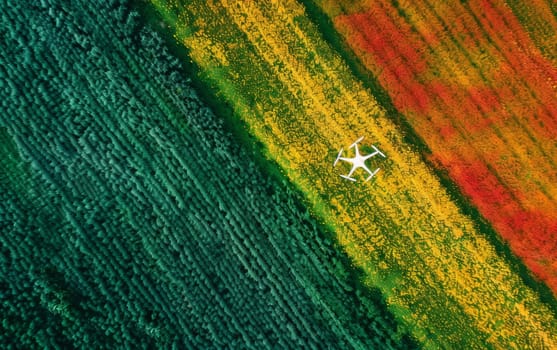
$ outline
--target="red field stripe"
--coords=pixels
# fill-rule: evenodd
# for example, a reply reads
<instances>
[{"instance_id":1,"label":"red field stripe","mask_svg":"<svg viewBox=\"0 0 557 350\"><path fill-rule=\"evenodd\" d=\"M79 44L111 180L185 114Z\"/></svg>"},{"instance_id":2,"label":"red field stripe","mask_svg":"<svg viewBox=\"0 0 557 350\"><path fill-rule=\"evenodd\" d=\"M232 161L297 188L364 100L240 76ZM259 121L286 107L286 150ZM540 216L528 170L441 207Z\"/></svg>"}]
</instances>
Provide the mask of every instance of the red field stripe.
<instances>
[{"instance_id":1,"label":"red field stripe","mask_svg":"<svg viewBox=\"0 0 557 350\"><path fill-rule=\"evenodd\" d=\"M548 97L538 91L532 92L533 86L525 67L516 63L514 52L501 43L489 44L487 35L494 35L478 25L473 16L465 9L450 28L436 12L431 17L431 28L427 40L402 18L392 6L375 2L368 13L337 17L335 22L348 36L348 40L370 69L376 73L380 82L391 95L395 107L405 113L418 132L424 138L451 176L511 245L516 253L523 258L537 275L557 291L557 267L552 271L544 259L554 259L556 253L547 245L554 236L556 204L548 189L555 174L554 159L543 149L551 151L551 147L542 147L535 140L552 139L557 129L545 130L538 123L553 124L555 107L539 97ZM460 79L448 67L449 61L445 60L437 70L438 78L429 74L439 57L427 55L436 45L447 45L446 49L464 57L464 66L469 65L465 78L476 85L467 86L450 83L451 79ZM488 48L502 63L503 72L513 73L508 83L497 71L474 70L473 59L463 48L451 41L463 36L460 45L477 50ZM539 166L542 183L533 188L525 188L519 181L522 166L535 171ZM486 134L495 149L478 148L477 136ZM414 11L425 15L432 11L433 6L421 3L427 8ZM539 155L534 159L521 156L520 152L532 152ZM517 137L536 149L522 149ZM532 101L535 107L528 106L522 111L525 99ZM520 240L531 240L524 251ZM540 199L541 203L532 202L530 194ZM507 154L511 158L501 164L500 159ZM543 112L543 119L536 115L538 111ZM527 129L533 121L538 125ZM513 101L516 96L520 99L518 104ZM518 164L513 168L507 168L511 164ZM498 137L493 130L499 130Z\"/></svg>"},{"instance_id":2,"label":"red field stripe","mask_svg":"<svg viewBox=\"0 0 557 350\"><path fill-rule=\"evenodd\" d=\"M395 104L400 108L405 108L413 99L408 100L409 96L405 96L398 92L392 95L395 97ZM479 105L483 112L485 112L485 105L482 101L477 99L479 98L473 94L471 96L467 96L466 99L468 99ZM487 125L491 123L490 121L480 122L480 123L472 121L476 126ZM407 86L413 83L405 81L405 85ZM419 92L423 92L423 87L416 90ZM378 26L378 27L383 25L383 23L380 24L374 23L373 24ZM405 34L407 38L410 34L408 30ZM402 102L406 102L406 104L400 103L396 103L402 99ZM367 28L374 28L374 26L367 26ZM462 118L462 120L467 120L470 118ZM374 19L380 18L375 15ZM552 158L547 161L552 162ZM399 77L402 75L398 74L397 76ZM492 99L496 94L492 95ZM467 130L470 126L466 126ZM422 96L422 102L424 99ZM398 40L394 42L399 42ZM391 80L390 78L386 80ZM421 105L423 106L423 102Z\"/></svg>"},{"instance_id":3,"label":"red field stripe","mask_svg":"<svg viewBox=\"0 0 557 350\"><path fill-rule=\"evenodd\" d=\"M500 88L492 90L503 100L503 96L498 93L500 89L507 92L507 96L505 109L500 109L503 113L504 118L512 118L521 128L521 132L525 132L532 141L536 143L536 139L529 132L528 128L532 128L536 134L546 139L554 139L557 135L557 127L554 128L554 118L549 118L549 124L547 118L543 121L536 117L538 111L546 110L542 101L537 100L539 107L532 107L524 113L516 113L508 114L514 110L508 110L508 106L516 96L512 96L508 94L508 89L505 85ZM551 164L553 169L555 166L554 157L549 157L545 149L539 148L540 152L549 164ZM527 94L531 95L531 92L524 90L524 82L518 82L512 85L521 88L520 92L522 95ZM550 110L556 110L555 106L556 102L552 101L545 104L549 106ZM427 18L431 18L432 27L434 27L435 18L435 14ZM468 23L463 28L475 27L472 23ZM515 74L508 74L513 79L519 75L517 71ZM424 9L419 9L418 13L424 13ZM471 16L466 16L469 20L466 22L470 22L470 17ZM486 35L477 35L481 37ZM470 39L466 42L472 42ZM458 18L462 18L465 16L461 16ZM514 94L518 94L516 90ZM425 9L426 14L428 9ZM465 13L464 8L462 13ZM532 108L535 110L532 113Z\"/></svg>"},{"instance_id":4,"label":"red field stripe","mask_svg":"<svg viewBox=\"0 0 557 350\"><path fill-rule=\"evenodd\" d=\"M535 49L534 45L514 15L502 5L497 9L488 1L470 1L469 6L485 33L485 38L498 39L494 43L513 71L508 72L510 76L520 77L524 84L523 87L539 104L542 115L532 114L525 114L523 118L529 119L536 131L553 138L557 138L557 102L555 98L555 83L557 79L557 69ZM546 127L537 128L541 121Z\"/></svg>"},{"instance_id":5,"label":"red field stripe","mask_svg":"<svg viewBox=\"0 0 557 350\"><path fill-rule=\"evenodd\" d=\"M383 17L370 14L359 14L351 17L350 22L346 24L355 35L361 50L366 52L371 51L375 53L375 58L379 64L384 69L378 77L383 83L394 87L392 94L395 105L401 110L418 110L425 111L429 105L428 96L424 86L418 82L417 75L426 68L424 60L420 58L418 53L408 45L402 53L394 50L395 43L401 40L405 34L398 31L394 25ZM366 28L366 31L360 31L356 28ZM338 24L342 24L341 18ZM412 57L411 61L406 57Z\"/></svg>"},{"instance_id":6,"label":"red field stripe","mask_svg":"<svg viewBox=\"0 0 557 350\"><path fill-rule=\"evenodd\" d=\"M518 204L514 197L509 193L508 189L501 185L500 181L489 169L484 162L454 158L450 160L441 160L444 168L448 170L450 176L473 201L484 216L494 223L497 230L509 242L514 253L519 256L537 277L545 281L553 291L557 291L557 266L552 266L551 263L557 261L557 219L537 210L526 210Z\"/></svg>"},{"instance_id":7,"label":"red field stripe","mask_svg":"<svg viewBox=\"0 0 557 350\"><path fill-rule=\"evenodd\" d=\"M557 82L557 71L554 66L541 55L516 17L506 5L498 1L476 0L469 3L470 7L474 12L482 14L479 18L482 24L488 31L489 37L500 37L502 42L511 43L508 47L516 46L520 54L520 57L526 59L524 62L528 62L527 68L539 67L536 71L543 79L539 81L546 88L553 90L555 89L554 83ZM494 2L498 2L499 6L495 7Z\"/></svg>"}]
</instances>

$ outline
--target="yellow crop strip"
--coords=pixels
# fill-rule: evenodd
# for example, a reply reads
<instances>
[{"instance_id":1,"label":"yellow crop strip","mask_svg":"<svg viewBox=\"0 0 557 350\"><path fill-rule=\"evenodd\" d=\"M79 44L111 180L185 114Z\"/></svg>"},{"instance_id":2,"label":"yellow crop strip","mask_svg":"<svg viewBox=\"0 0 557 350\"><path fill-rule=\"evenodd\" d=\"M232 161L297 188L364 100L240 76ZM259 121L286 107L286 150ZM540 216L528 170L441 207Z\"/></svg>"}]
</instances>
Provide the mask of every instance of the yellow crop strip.
<instances>
[{"instance_id":1,"label":"yellow crop strip","mask_svg":"<svg viewBox=\"0 0 557 350\"><path fill-rule=\"evenodd\" d=\"M549 310L498 255L469 218L461 213L436 178L409 145L404 143L400 132L387 117L375 99L349 71L344 63L326 44L304 14L304 9L295 1L224 1L220 2L192 1L189 5L152 0L164 17L175 18L176 38L189 48L192 59L201 67L203 76L218 88L223 98L233 106L237 115L244 120L254 135L265 144L267 156L279 164L293 183L305 194L315 213L337 233L337 238L357 266L364 270L367 284L380 288L395 316L428 348L450 347L465 338L468 344L482 346L487 341L505 348L524 347L533 339L556 348L557 323ZM388 156L378 164L382 171L369 183L344 181L332 164L339 147L345 148L361 135L369 143L374 143Z\"/></svg>"}]
</instances>

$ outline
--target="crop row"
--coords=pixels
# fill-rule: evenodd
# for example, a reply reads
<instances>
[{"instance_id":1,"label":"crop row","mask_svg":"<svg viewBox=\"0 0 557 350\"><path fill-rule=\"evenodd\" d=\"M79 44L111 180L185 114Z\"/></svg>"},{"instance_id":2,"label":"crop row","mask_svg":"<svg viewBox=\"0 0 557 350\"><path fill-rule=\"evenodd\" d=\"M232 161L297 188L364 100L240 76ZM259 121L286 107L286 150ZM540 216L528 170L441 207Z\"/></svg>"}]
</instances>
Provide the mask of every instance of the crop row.
<instances>
[{"instance_id":1,"label":"crop row","mask_svg":"<svg viewBox=\"0 0 557 350\"><path fill-rule=\"evenodd\" d=\"M334 15L335 26L365 65L374 73L391 97L396 108L402 112L433 153L432 160L444 168L511 247L533 272L556 291L555 266L547 263L557 258L553 243L557 225L557 194L553 185L557 178L555 155L555 138L557 105L554 97L557 72L548 59L544 58L505 4L473 1L453 6L434 1L419 1L397 7L387 2L369 2L364 12L352 13L349 6L333 12L326 2L318 2L329 15Z\"/></svg>"},{"instance_id":2,"label":"crop row","mask_svg":"<svg viewBox=\"0 0 557 350\"><path fill-rule=\"evenodd\" d=\"M490 343L505 347L519 347L537 341L551 344L556 322L547 307L539 302L538 295L526 286L506 261L498 255L471 218L464 216L433 174L392 123L370 93L351 74L346 66L322 39L316 27L308 20L303 7L293 1L246 3L223 1L217 4L194 1L186 6L170 1L152 1L175 30L177 39L189 49L191 57L200 67L205 80L219 91L220 96L233 106L237 115L246 122L250 130L266 146L266 155L280 165L290 179L306 196L316 214L335 230L337 239L357 266L364 270L366 283L380 288L395 316L427 347L478 347ZM343 182L331 165L339 148L346 146L363 134L389 157L379 165L383 172L370 184L363 185Z\"/></svg>"},{"instance_id":3,"label":"crop row","mask_svg":"<svg viewBox=\"0 0 557 350\"><path fill-rule=\"evenodd\" d=\"M379 303L360 291L348 277L341 255L327 242L314 219L298 207L299 198L278 181L268 177L224 130L222 122L201 102L159 37L141 26L127 2L109 1L105 3L44 1L34 6L14 5L0 15L4 35L0 57L2 108L0 119L0 195L1 259L0 344L33 347L112 348L116 347L213 348L218 347L271 348L373 346L397 347L403 335Z\"/></svg>"}]
</instances>

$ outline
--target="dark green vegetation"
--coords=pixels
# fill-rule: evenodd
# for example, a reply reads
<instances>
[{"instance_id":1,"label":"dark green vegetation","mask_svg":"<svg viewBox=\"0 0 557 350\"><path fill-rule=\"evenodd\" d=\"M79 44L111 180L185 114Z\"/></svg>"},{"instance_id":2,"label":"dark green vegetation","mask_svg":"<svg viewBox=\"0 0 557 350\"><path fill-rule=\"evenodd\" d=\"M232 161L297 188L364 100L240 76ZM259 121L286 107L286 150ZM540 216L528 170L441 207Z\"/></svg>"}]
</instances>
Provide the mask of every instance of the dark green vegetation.
<instances>
[{"instance_id":1,"label":"dark green vegetation","mask_svg":"<svg viewBox=\"0 0 557 350\"><path fill-rule=\"evenodd\" d=\"M405 335L396 333L396 326L379 301L354 284L340 254L285 184L265 174L225 129L222 122L200 101L177 63L157 35L141 26L138 17L125 2L46 1L2 3L0 32L0 93L2 106L0 128L0 348L154 348L240 348L407 347Z\"/></svg>"}]
</instances>

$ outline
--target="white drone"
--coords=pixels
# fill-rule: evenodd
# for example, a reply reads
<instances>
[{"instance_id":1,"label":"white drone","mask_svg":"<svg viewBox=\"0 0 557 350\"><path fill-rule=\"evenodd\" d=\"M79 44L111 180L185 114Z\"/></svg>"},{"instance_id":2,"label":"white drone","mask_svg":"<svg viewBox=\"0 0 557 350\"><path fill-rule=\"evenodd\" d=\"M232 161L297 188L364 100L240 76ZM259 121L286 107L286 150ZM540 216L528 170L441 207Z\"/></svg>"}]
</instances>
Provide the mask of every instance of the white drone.
<instances>
[{"instance_id":1,"label":"white drone","mask_svg":"<svg viewBox=\"0 0 557 350\"><path fill-rule=\"evenodd\" d=\"M376 151L372 153L364 156L359 153L358 143L362 141L364 137L362 136L352 144L349 148L354 148L355 152L355 156L353 158L349 158L341 157L344 150L341 148L333 165L334 168L337 164L339 160L341 160L352 164L352 168L347 175L339 175L343 178L352 181L358 181L354 178L352 178L353 173L359 168L363 168L367 172L370 174L368 178L366 178L366 182L375 176L380 169L379 167L373 172L366 166L365 162L366 160L380 154L383 158L387 157L374 145L370 146Z\"/></svg>"}]
</instances>

